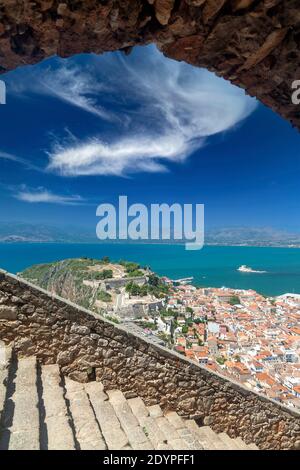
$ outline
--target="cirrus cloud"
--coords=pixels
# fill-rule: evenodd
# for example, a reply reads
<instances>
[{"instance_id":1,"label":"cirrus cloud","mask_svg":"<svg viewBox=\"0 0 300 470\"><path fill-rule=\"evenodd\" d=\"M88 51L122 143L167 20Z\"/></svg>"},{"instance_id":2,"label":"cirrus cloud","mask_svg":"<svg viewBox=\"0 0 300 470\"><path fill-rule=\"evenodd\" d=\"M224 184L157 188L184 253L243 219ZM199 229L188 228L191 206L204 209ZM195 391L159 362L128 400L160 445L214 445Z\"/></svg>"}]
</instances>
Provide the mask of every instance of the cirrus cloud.
<instances>
[{"instance_id":1,"label":"cirrus cloud","mask_svg":"<svg viewBox=\"0 0 300 470\"><path fill-rule=\"evenodd\" d=\"M98 124L99 132L70 138L56 137L51 149L47 151L49 159L48 170L64 176L103 175L125 176L139 172L160 172L168 170L168 162L182 163L193 153L209 143L209 139L214 135L232 130L253 112L256 106L256 100L247 96L243 90L234 86L204 69L196 68L184 63L165 58L154 46L136 47L131 55L125 58L121 53L109 53L102 56L93 55L87 59L70 59L67 63L59 60L57 68L44 70L32 86L35 93L47 94L66 103L84 113L92 115Z\"/></svg>"},{"instance_id":2,"label":"cirrus cloud","mask_svg":"<svg viewBox=\"0 0 300 470\"><path fill-rule=\"evenodd\" d=\"M66 195L56 194L42 187L37 188L33 189L22 185L22 188L15 193L15 198L21 201L31 203L46 203L68 205L74 205L81 204L85 201L78 195Z\"/></svg>"},{"instance_id":3,"label":"cirrus cloud","mask_svg":"<svg viewBox=\"0 0 300 470\"><path fill-rule=\"evenodd\" d=\"M123 126L116 126L115 132L106 139L100 136L65 143L57 142L49 154L49 169L65 176L92 175L125 175L142 171L153 172L166 171L168 162L182 162L198 149L204 146L210 136L232 129L255 109L256 101L245 95L244 91L233 86L223 80L204 70L195 68L186 64L167 59L152 46L134 51L132 58L124 58L120 55L108 55L105 59L95 58L92 75L103 85L101 89L101 102L102 109L111 102L112 106L107 112L110 120L114 118L124 122ZM79 88L88 91L88 82Z\"/></svg>"}]
</instances>

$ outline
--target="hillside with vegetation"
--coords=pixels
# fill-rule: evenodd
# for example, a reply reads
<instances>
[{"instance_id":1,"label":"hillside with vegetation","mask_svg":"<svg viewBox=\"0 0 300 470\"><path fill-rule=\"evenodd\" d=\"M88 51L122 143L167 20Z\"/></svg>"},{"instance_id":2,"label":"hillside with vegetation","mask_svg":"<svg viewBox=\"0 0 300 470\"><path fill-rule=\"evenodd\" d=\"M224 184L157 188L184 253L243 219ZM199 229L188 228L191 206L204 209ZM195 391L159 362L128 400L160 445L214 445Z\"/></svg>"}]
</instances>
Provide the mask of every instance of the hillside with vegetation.
<instances>
[{"instance_id":1,"label":"hillside with vegetation","mask_svg":"<svg viewBox=\"0 0 300 470\"><path fill-rule=\"evenodd\" d=\"M20 273L20 276L50 292L58 295L88 309L98 312L112 310L117 303L118 299L122 292L127 294L130 298L140 298L148 295L158 299L167 295L168 288L159 278L147 268L143 268L139 264L129 261L112 262L107 256L99 260L87 258L68 259L51 263L35 265L26 269Z\"/></svg>"},{"instance_id":2,"label":"hillside with vegetation","mask_svg":"<svg viewBox=\"0 0 300 470\"><path fill-rule=\"evenodd\" d=\"M99 289L89 285L85 281L93 281L102 280L113 276L112 270L107 268L108 260L97 260L85 258L79 259L71 259L45 264L35 265L27 269L20 273L23 278L33 283L38 285L48 291L56 294L82 306L89 309L93 307L95 301L99 295Z\"/></svg>"}]
</instances>

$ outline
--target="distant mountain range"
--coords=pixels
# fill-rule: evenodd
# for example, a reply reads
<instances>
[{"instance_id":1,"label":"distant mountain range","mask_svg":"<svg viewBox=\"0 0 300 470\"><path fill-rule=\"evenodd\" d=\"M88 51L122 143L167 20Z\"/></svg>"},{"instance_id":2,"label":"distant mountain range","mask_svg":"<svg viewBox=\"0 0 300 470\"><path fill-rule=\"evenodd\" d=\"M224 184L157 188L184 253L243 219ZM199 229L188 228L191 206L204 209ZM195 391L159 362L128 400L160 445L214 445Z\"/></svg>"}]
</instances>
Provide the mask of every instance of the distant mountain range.
<instances>
[{"instance_id":1,"label":"distant mountain range","mask_svg":"<svg viewBox=\"0 0 300 470\"><path fill-rule=\"evenodd\" d=\"M62 228L51 226L40 224L42 225L33 224L8 222L0 222L0 242L38 242L76 243L89 243L97 241L96 237L91 230L79 229L76 227L68 227Z\"/></svg>"},{"instance_id":2,"label":"distant mountain range","mask_svg":"<svg viewBox=\"0 0 300 470\"><path fill-rule=\"evenodd\" d=\"M205 235L205 243L211 245L229 245L252 246L275 246L296 247L300 247L300 233L293 233L268 227L226 227L222 228L217 228L208 230Z\"/></svg>"},{"instance_id":3,"label":"distant mountain range","mask_svg":"<svg viewBox=\"0 0 300 470\"><path fill-rule=\"evenodd\" d=\"M95 230L75 227L67 227L61 228L52 226L22 223L2 222L0 225L0 242L14 243L19 242L62 243L95 243L100 242L96 237ZM252 246L270 246L293 247L300 247L300 233L294 233L267 227L225 227L221 228L213 228L206 231L205 236L205 245ZM175 239L170 241L152 242L154 243L184 243ZM128 242L133 243L133 241L128 240ZM109 244L113 241L107 241Z\"/></svg>"}]
</instances>

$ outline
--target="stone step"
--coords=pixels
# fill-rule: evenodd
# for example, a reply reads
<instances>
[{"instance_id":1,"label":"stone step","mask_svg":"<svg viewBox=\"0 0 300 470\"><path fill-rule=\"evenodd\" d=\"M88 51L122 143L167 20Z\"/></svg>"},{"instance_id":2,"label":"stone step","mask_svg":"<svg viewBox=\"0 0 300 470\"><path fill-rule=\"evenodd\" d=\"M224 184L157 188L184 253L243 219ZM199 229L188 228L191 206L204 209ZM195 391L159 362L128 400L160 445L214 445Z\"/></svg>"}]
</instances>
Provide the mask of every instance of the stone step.
<instances>
[{"instance_id":1,"label":"stone step","mask_svg":"<svg viewBox=\"0 0 300 470\"><path fill-rule=\"evenodd\" d=\"M258 446L256 444L252 443L251 443L247 445L248 450L259 450Z\"/></svg>"},{"instance_id":2,"label":"stone step","mask_svg":"<svg viewBox=\"0 0 300 470\"><path fill-rule=\"evenodd\" d=\"M75 442L67 407L64 395L64 390L58 365L50 365L42 366L42 397L45 414L45 422L47 429L47 446L48 450L75 450Z\"/></svg>"},{"instance_id":3,"label":"stone step","mask_svg":"<svg viewBox=\"0 0 300 470\"><path fill-rule=\"evenodd\" d=\"M193 420L186 420L186 426L190 428L198 437L198 439L201 444L205 450L217 450L217 448L214 444L210 437L207 434L203 428L198 426L196 422Z\"/></svg>"},{"instance_id":4,"label":"stone step","mask_svg":"<svg viewBox=\"0 0 300 470\"><path fill-rule=\"evenodd\" d=\"M163 417L159 417L155 418L157 424L162 431L165 435L168 435L168 443L172 446L174 450L182 450L186 449L186 444L185 442L180 436L176 430L172 425L167 419L166 417L162 416Z\"/></svg>"},{"instance_id":5,"label":"stone step","mask_svg":"<svg viewBox=\"0 0 300 470\"><path fill-rule=\"evenodd\" d=\"M119 390L111 390L107 392L109 400L112 405L119 420L123 429L127 436L132 449L137 450L152 450L153 448L151 443L143 429L139 424L138 420L133 413L123 393Z\"/></svg>"},{"instance_id":6,"label":"stone step","mask_svg":"<svg viewBox=\"0 0 300 470\"><path fill-rule=\"evenodd\" d=\"M0 343L0 422L1 424L1 419L5 404L7 388L9 370L9 366L11 361L12 352L12 348L5 346L1 340Z\"/></svg>"},{"instance_id":7,"label":"stone step","mask_svg":"<svg viewBox=\"0 0 300 470\"><path fill-rule=\"evenodd\" d=\"M218 450L232 450L230 445L227 441L222 439L219 434L215 432L208 426L204 426L202 427L207 436L211 439L213 444L215 445Z\"/></svg>"},{"instance_id":8,"label":"stone step","mask_svg":"<svg viewBox=\"0 0 300 470\"><path fill-rule=\"evenodd\" d=\"M182 418L176 412L172 411L167 411L164 415L166 416L169 422L173 425L176 430L179 430L185 427L186 427L184 422Z\"/></svg>"},{"instance_id":9,"label":"stone step","mask_svg":"<svg viewBox=\"0 0 300 470\"><path fill-rule=\"evenodd\" d=\"M31 357L29 358L21 358L18 360L16 377L14 382L15 384L15 390L12 396L12 401L14 406L12 424L8 429L9 435L8 450L40 450L39 431L39 415L38 404L37 381L37 371L36 358Z\"/></svg>"},{"instance_id":10,"label":"stone step","mask_svg":"<svg viewBox=\"0 0 300 470\"><path fill-rule=\"evenodd\" d=\"M170 446L175 450L182 450L186 449L186 444L184 440L180 436L176 429L170 421L165 417L161 408L159 405L154 405L147 407L150 416L155 419L157 425L164 435L167 436L168 441L167 441Z\"/></svg>"},{"instance_id":11,"label":"stone step","mask_svg":"<svg viewBox=\"0 0 300 470\"><path fill-rule=\"evenodd\" d=\"M168 444L176 450L202 450L203 446L200 441L197 434L187 427L185 421L175 412L168 412L164 415L159 405L153 405L148 408L149 414L156 420L157 424L165 435L168 436Z\"/></svg>"},{"instance_id":12,"label":"stone step","mask_svg":"<svg viewBox=\"0 0 300 470\"><path fill-rule=\"evenodd\" d=\"M238 445L241 451L242 450L251 450L251 448L239 437L238 437L234 439L235 441Z\"/></svg>"},{"instance_id":13,"label":"stone step","mask_svg":"<svg viewBox=\"0 0 300 470\"><path fill-rule=\"evenodd\" d=\"M230 450L241 450L240 446L236 440L234 439L232 439L224 432L217 434L219 438L223 441L225 445L227 445Z\"/></svg>"},{"instance_id":14,"label":"stone step","mask_svg":"<svg viewBox=\"0 0 300 470\"><path fill-rule=\"evenodd\" d=\"M173 411L169 411L171 412L164 413L169 422L173 425L180 437L186 444L186 450L203 450L203 447L198 438L197 434L193 432L190 428L187 427L185 421L179 416L177 412Z\"/></svg>"},{"instance_id":15,"label":"stone step","mask_svg":"<svg viewBox=\"0 0 300 470\"><path fill-rule=\"evenodd\" d=\"M0 370L6 370L8 369L12 359L12 347L10 346L6 346L1 340L0 343Z\"/></svg>"},{"instance_id":16,"label":"stone step","mask_svg":"<svg viewBox=\"0 0 300 470\"><path fill-rule=\"evenodd\" d=\"M6 387L8 375L8 370L6 369L0 369L0 423L5 403L6 395Z\"/></svg>"},{"instance_id":17,"label":"stone step","mask_svg":"<svg viewBox=\"0 0 300 470\"><path fill-rule=\"evenodd\" d=\"M218 450L230 450L230 447L219 437L217 433L216 433L208 426L202 426L201 429L202 432L207 438L210 442L210 445L215 447L217 451Z\"/></svg>"},{"instance_id":18,"label":"stone step","mask_svg":"<svg viewBox=\"0 0 300 470\"><path fill-rule=\"evenodd\" d=\"M188 427L196 433L200 442L205 450L259 450L255 444L251 444L247 445L240 437L234 438L230 438L226 433L222 433L216 434L211 428L207 426L198 426L194 420L186 420L186 426Z\"/></svg>"},{"instance_id":19,"label":"stone step","mask_svg":"<svg viewBox=\"0 0 300 470\"><path fill-rule=\"evenodd\" d=\"M150 416L150 414L142 399L139 397L127 400L130 407L133 413L137 419L140 425L143 429L146 435L149 439L152 445L155 450L172 450L172 446L168 442L167 436L163 432L158 426L154 418Z\"/></svg>"},{"instance_id":20,"label":"stone step","mask_svg":"<svg viewBox=\"0 0 300 470\"><path fill-rule=\"evenodd\" d=\"M29 450L47 449L52 450L73 450L77 449L90 450L174 450L259 450L255 444L247 444L240 438L231 439L225 432L217 434L208 426L199 427L194 420L184 419L173 411L163 412L159 405L146 406L142 399L138 397L127 400L121 390L110 390L105 393L101 382L93 382L82 384L61 376L58 365L45 365L37 368L36 358L22 358L18 360L11 360L11 348L3 348L0 341L0 415L2 410L0 441L0 449Z\"/></svg>"},{"instance_id":21,"label":"stone step","mask_svg":"<svg viewBox=\"0 0 300 470\"><path fill-rule=\"evenodd\" d=\"M103 385L99 382L90 382L84 385L95 415L106 443L107 448L110 450L121 450L130 449L129 439L121 427L120 422L111 403L109 402L108 397L103 390Z\"/></svg>"},{"instance_id":22,"label":"stone step","mask_svg":"<svg viewBox=\"0 0 300 470\"><path fill-rule=\"evenodd\" d=\"M66 392L67 390L66 397L69 403L70 410L72 417L76 438L81 450L106 450L106 445L98 423L96 419L87 394L83 384L74 381L67 378L65 380Z\"/></svg>"},{"instance_id":23,"label":"stone step","mask_svg":"<svg viewBox=\"0 0 300 470\"><path fill-rule=\"evenodd\" d=\"M158 405L150 405L152 406L148 406L147 408L151 417L155 418L163 416L163 413L161 407Z\"/></svg>"}]
</instances>

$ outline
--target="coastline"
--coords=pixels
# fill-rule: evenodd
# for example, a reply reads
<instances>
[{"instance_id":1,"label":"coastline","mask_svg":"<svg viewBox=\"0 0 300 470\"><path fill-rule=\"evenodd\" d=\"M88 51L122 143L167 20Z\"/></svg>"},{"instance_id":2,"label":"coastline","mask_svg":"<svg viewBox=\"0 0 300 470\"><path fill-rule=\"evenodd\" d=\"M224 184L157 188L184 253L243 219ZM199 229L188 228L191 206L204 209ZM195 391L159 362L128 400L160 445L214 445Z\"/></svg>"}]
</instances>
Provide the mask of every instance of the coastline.
<instances>
[{"instance_id":1,"label":"coastline","mask_svg":"<svg viewBox=\"0 0 300 470\"><path fill-rule=\"evenodd\" d=\"M47 245L51 244L68 245L76 244L77 245L100 245L98 246L107 245L131 245L129 246L143 245L152 246L150 245L169 246L180 246L184 248L185 242L179 243L150 242L138 241L98 241L97 239L93 241L37 241L39 240L32 241L28 240L24 241L0 241L0 245L23 245L35 244L40 245L44 244ZM252 248L261 248L265 249L268 248L299 249L300 251L300 246L288 245L278 245L236 244L223 244L205 243L202 249L206 247L229 247Z\"/></svg>"},{"instance_id":2,"label":"coastline","mask_svg":"<svg viewBox=\"0 0 300 470\"><path fill-rule=\"evenodd\" d=\"M79 258L83 257L99 259L108 255L114 262L123 259L136 262L143 266L148 266L160 276L165 276L171 279L194 277L192 284L196 287L211 287L220 288L225 286L232 289L247 290L251 289L265 296L272 297L282 295L289 292L300 293L300 250L289 250L285 247L264 247L209 245L205 245L202 250L192 252L184 249L182 245L176 244L122 243L99 243L30 242L6 243L0 243L0 266L9 272L16 273L36 264L42 264L69 258ZM242 264L254 266L259 270L268 270L262 277L255 273L248 273L244 275L236 270Z\"/></svg>"}]
</instances>

